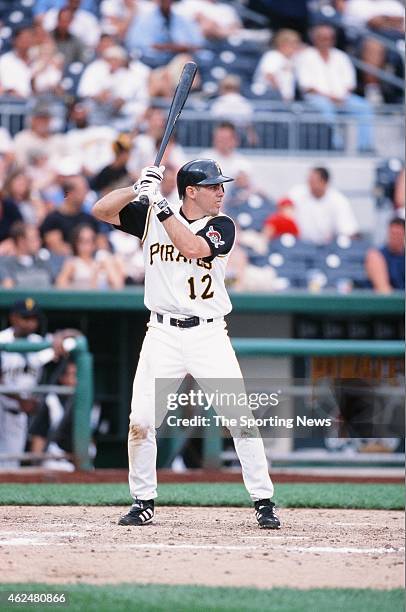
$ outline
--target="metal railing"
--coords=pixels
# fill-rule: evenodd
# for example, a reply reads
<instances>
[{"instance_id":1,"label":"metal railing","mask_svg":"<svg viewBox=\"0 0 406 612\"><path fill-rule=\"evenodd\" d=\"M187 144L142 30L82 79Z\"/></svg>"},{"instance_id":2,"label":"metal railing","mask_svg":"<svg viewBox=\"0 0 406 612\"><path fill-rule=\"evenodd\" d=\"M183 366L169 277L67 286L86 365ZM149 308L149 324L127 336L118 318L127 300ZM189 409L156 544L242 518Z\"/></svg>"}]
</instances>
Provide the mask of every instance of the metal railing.
<instances>
[{"instance_id":1,"label":"metal railing","mask_svg":"<svg viewBox=\"0 0 406 612\"><path fill-rule=\"evenodd\" d=\"M338 113L335 122L325 119L308 104L301 102L286 103L278 101L261 100L252 102L255 110L248 134L245 126L240 126L241 148L248 151L280 154L319 151L335 153L333 146L333 130L338 130L343 144L340 155L357 153L356 140L357 120L346 113ZM403 108L399 105L388 105L377 108L372 123L376 134L376 153L385 156L403 156L404 142L404 127ZM200 110L184 109L176 129L177 139L182 146L192 148L207 148L211 146L213 130L220 118L211 117L209 105L207 102ZM4 127L13 135L24 128L28 104L0 97L0 126Z\"/></svg>"},{"instance_id":2,"label":"metal railing","mask_svg":"<svg viewBox=\"0 0 406 612\"><path fill-rule=\"evenodd\" d=\"M236 353L239 357L275 357L348 356L403 357L405 350L405 341L385 341L329 340L287 339L253 338L232 338L231 341ZM217 469L221 467L222 453L222 431L218 428L205 428L206 435L203 441L203 464L205 468ZM178 453L184 440L175 441L174 446ZM292 397L306 395L301 388L299 393L292 392ZM292 391L287 388L286 392Z\"/></svg>"},{"instance_id":3,"label":"metal railing","mask_svg":"<svg viewBox=\"0 0 406 612\"><path fill-rule=\"evenodd\" d=\"M335 122L325 119L307 105L299 103L295 103L282 109L280 104L266 103L268 110L256 111L250 125L255 137L252 142L244 126L239 128L241 139L241 148L251 152L281 154L307 152L322 152L338 153L333 147L333 130L337 129L343 142L339 155L357 154L357 139L356 135L358 123L355 118L340 112ZM397 105L386 112L377 113L373 120L376 154L386 156L403 156L404 142L404 119ZM185 110L180 118L176 131L178 141L183 147L200 148L211 147L213 130L220 119L210 117L210 111L204 112ZM379 138L382 133L388 134L388 138Z\"/></svg>"}]
</instances>

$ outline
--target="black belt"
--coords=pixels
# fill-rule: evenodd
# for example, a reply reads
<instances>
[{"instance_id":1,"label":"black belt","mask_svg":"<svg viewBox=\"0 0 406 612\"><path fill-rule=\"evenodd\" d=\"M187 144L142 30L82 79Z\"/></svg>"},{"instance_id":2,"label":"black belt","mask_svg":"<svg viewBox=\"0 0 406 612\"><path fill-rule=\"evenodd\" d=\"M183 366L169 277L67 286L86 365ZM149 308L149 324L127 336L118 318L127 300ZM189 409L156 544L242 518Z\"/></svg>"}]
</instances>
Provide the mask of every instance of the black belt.
<instances>
[{"instance_id":1,"label":"black belt","mask_svg":"<svg viewBox=\"0 0 406 612\"><path fill-rule=\"evenodd\" d=\"M182 328L189 328L193 327L198 326L201 322L199 317L195 316L196 317L191 317L186 319L182 319L170 318L170 325L175 327ZM164 315L157 313L157 320L160 324L164 322ZM205 320L209 323L213 322L213 318Z\"/></svg>"}]
</instances>

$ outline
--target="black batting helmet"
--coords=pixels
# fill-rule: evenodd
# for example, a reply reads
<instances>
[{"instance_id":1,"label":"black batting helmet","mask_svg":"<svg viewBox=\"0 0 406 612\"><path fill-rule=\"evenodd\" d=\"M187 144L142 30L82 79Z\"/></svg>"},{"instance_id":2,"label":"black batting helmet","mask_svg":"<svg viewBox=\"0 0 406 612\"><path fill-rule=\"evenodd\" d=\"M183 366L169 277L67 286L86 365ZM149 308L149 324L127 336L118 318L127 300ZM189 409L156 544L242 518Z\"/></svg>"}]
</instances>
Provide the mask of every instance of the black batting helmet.
<instances>
[{"instance_id":1,"label":"black batting helmet","mask_svg":"<svg viewBox=\"0 0 406 612\"><path fill-rule=\"evenodd\" d=\"M186 188L188 186L203 185L213 185L233 181L234 179L223 175L220 166L214 160L208 159L198 159L189 162L182 166L178 172L177 177L177 187L180 199L184 197Z\"/></svg>"}]
</instances>

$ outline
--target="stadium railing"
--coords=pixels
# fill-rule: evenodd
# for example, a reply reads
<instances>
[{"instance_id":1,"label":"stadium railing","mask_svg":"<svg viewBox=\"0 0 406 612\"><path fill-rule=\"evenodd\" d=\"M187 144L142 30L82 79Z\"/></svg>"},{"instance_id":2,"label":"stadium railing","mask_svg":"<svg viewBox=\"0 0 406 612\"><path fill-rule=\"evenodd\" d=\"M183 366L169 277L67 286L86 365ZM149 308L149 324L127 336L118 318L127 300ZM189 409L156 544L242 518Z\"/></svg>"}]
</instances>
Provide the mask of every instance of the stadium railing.
<instances>
[{"instance_id":1,"label":"stadium railing","mask_svg":"<svg viewBox=\"0 0 406 612\"><path fill-rule=\"evenodd\" d=\"M87 339L83 336L75 337L76 346L70 353L77 367L77 384L75 388L56 385L38 385L29 390L34 394L43 394L51 392L63 395L74 395L73 414L73 461L77 469L87 470L91 468L91 463L89 457L89 445L91 433L90 424L90 415L93 403L93 358L88 349ZM0 343L0 351L15 353L37 352L51 347L52 343L48 341L43 341L35 343L20 339L10 343ZM0 393L18 393L19 389L15 386L0 385ZM2 455L0 453L0 462Z\"/></svg>"},{"instance_id":2,"label":"stadium railing","mask_svg":"<svg viewBox=\"0 0 406 612\"><path fill-rule=\"evenodd\" d=\"M319 357L323 356L340 357L360 356L364 357L403 357L405 352L405 341L347 340L281 339L259 338L232 338L232 344L238 357L312 357ZM202 449L202 466L207 469L218 469L222 467L222 461L223 435L220 427L205 428ZM165 467L170 467L172 462L182 449L186 441L192 435L186 430L179 430L176 436L173 436L165 447L166 459ZM312 386L307 384L298 388L288 386L285 390L291 397L304 397L312 393ZM388 389L383 389L383 393L388 393Z\"/></svg>"},{"instance_id":3,"label":"stadium railing","mask_svg":"<svg viewBox=\"0 0 406 612\"><path fill-rule=\"evenodd\" d=\"M256 135L254 143L245 135L245 126L240 126L242 149L259 153L270 152L280 154L286 153L320 151L348 155L356 153L356 137L357 123L354 118L345 114L340 114L336 122L343 140L343 148L338 152L332 149L332 131L333 123L321 117L319 113L303 102L286 103L258 98L251 101L256 112L250 124ZM384 156L403 156L403 138L404 128L403 109L401 105L383 105L375 110L374 119L374 127L376 134L376 154ZM210 117L208 103L204 103L204 110L188 108L184 110L177 127L177 140L183 147L198 148L207 148L211 146L213 129L221 119ZM0 125L8 130L13 136L25 126L25 117L29 114L29 104L8 98L0 98ZM63 127L64 106L60 101L54 99L53 104L60 129ZM393 137L379 138L379 133L393 134Z\"/></svg>"}]
</instances>

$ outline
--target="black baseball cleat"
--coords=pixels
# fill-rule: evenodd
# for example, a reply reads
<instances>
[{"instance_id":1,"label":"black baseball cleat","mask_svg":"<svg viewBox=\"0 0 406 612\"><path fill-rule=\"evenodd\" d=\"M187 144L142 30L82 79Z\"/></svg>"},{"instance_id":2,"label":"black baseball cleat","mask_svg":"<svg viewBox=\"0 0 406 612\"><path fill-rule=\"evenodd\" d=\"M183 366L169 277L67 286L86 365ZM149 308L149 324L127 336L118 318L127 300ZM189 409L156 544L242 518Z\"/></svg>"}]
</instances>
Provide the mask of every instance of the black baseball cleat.
<instances>
[{"instance_id":1,"label":"black baseball cleat","mask_svg":"<svg viewBox=\"0 0 406 612\"><path fill-rule=\"evenodd\" d=\"M280 521L275 512L275 504L269 499L262 499L264 500L259 500L254 504L256 517L260 528L263 529L279 529L281 526Z\"/></svg>"},{"instance_id":2,"label":"black baseball cleat","mask_svg":"<svg viewBox=\"0 0 406 612\"><path fill-rule=\"evenodd\" d=\"M119 525L128 526L141 526L147 524L151 522L154 516L154 500L139 500L137 498L127 514L121 517L118 522Z\"/></svg>"}]
</instances>

